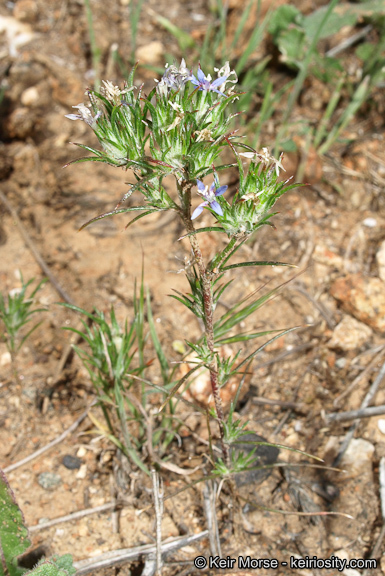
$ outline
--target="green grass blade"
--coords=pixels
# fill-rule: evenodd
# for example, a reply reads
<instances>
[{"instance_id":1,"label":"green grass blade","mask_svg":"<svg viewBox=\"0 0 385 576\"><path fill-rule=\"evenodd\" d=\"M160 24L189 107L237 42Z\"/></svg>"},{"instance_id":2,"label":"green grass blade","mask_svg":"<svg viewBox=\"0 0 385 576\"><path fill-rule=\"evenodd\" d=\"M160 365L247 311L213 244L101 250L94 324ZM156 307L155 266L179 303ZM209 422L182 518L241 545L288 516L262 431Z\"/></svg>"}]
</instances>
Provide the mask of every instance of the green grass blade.
<instances>
[{"instance_id":1,"label":"green grass blade","mask_svg":"<svg viewBox=\"0 0 385 576\"><path fill-rule=\"evenodd\" d=\"M170 380L169 375L170 371L170 367L166 357L161 346L156 330L152 312L150 298L150 294L147 290L147 316L150 332L151 338L156 352L160 365L163 382L166 387Z\"/></svg>"}]
</instances>

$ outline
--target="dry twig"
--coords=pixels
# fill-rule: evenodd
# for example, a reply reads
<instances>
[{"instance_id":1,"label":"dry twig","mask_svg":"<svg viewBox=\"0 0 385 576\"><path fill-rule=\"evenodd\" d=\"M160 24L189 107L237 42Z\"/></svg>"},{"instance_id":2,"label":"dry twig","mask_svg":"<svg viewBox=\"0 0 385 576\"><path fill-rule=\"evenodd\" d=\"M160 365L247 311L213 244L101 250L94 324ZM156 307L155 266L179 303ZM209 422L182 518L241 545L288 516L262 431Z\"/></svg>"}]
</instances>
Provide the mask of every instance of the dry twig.
<instances>
[{"instance_id":1,"label":"dry twig","mask_svg":"<svg viewBox=\"0 0 385 576\"><path fill-rule=\"evenodd\" d=\"M326 424L330 424L334 422L342 422L351 420L358 419L366 418L385 414L385 404L380 406L368 407L368 408L349 411L337 413L332 413L325 415Z\"/></svg>"},{"instance_id":2,"label":"dry twig","mask_svg":"<svg viewBox=\"0 0 385 576\"><path fill-rule=\"evenodd\" d=\"M215 491L213 488L212 481L208 479L205 483L203 491L203 506L207 522L209 537L210 551L212 556L222 556L220 544L218 527L216 514L215 509Z\"/></svg>"},{"instance_id":3,"label":"dry twig","mask_svg":"<svg viewBox=\"0 0 385 576\"><path fill-rule=\"evenodd\" d=\"M156 526L156 569L158 576L161 576L162 568L162 549L161 551L162 542L161 527L164 510L164 493L163 482L154 468L151 472L153 488L154 506L155 510Z\"/></svg>"},{"instance_id":4,"label":"dry twig","mask_svg":"<svg viewBox=\"0 0 385 576\"><path fill-rule=\"evenodd\" d=\"M368 376L371 371L375 368L379 361L381 360L385 353L385 346L382 346L379 352L363 371L353 381L346 389L346 390L337 397L335 399L333 403L333 407L337 407L342 399L351 393L352 390L360 383L362 379Z\"/></svg>"},{"instance_id":5,"label":"dry twig","mask_svg":"<svg viewBox=\"0 0 385 576\"><path fill-rule=\"evenodd\" d=\"M95 399L91 404L79 418L67 429L58 437L49 443L18 462L14 463L3 469L3 473L8 473L18 468L31 461L61 442L78 427L83 420L87 417L89 410L97 401Z\"/></svg>"},{"instance_id":6,"label":"dry twig","mask_svg":"<svg viewBox=\"0 0 385 576\"><path fill-rule=\"evenodd\" d=\"M146 555L154 555L156 552L156 546L152 545L147 545L128 549L123 549L107 552L91 559L82 560L74 563L74 566L77 570L77 576L80 576L104 568L118 565L129 561L135 560L140 557ZM208 531L206 530L191 536L178 537L162 544L161 553L164 554L190 545L208 536Z\"/></svg>"}]
</instances>

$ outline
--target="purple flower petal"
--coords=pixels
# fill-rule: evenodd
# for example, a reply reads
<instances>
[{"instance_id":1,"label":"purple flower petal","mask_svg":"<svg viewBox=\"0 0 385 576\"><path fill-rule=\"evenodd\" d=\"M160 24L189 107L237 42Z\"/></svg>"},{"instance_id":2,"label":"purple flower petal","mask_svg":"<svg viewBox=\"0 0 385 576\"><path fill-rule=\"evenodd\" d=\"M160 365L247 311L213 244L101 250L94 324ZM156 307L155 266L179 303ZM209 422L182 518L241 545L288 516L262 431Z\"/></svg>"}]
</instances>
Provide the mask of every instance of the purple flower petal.
<instances>
[{"instance_id":1,"label":"purple flower petal","mask_svg":"<svg viewBox=\"0 0 385 576\"><path fill-rule=\"evenodd\" d=\"M204 83L206 81L206 77L199 65L198 70L197 74L198 78L198 79L200 83Z\"/></svg>"},{"instance_id":2,"label":"purple flower petal","mask_svg":"<svg viewBox=\"0 0 385 576\"><path fill-rule=\"evenodd\" d=\"M216 88L222 84L227 80L228 76L223 76L218 78L212 82L211 83L211 89L212 89Z\"/></svg>"},{"instance_id":3,"label":"purple flower petal","mask_svg":"<svg viewBox=\"0 0 385 576\"><path fill-rule=\"evenodd\" d=\"M200 192L204 192L206 188L204 184L201 180L197 179L197 186Z\"/></svg>"},{"instance_id":4,"label":"purple flower petal","mask_svg":"<svg viewBox=\"0 0 385 576\"><path fill-rule=\"evenodd\" d=\"M208 204L209 203L205 202L201 204L194 210L194 211L191 217L192 220L198 217L203 211L204 207L208 205Z\"/></svg>"},{"instance_id":5,"label":"purple flower petal","mask_svg":"<svg viewBox=\"0 0 385 576\"><path fill-rule=\"evenodd\" d=\"M218 202L214 200L214 201L210 203L210 207L219 215L223 216L223 212L221 207L218 203Z\"/></svg>"},{"instance_id":6,"label":"purple flower petal","mask_svg":"<svg viewBox=\"0 0 385 576\"><path fill-rule=\"evenodd\" d=\"M219 187L216 192L215 195L215 196L219 196L221 195L227 190L228 186L226 185Z\"/></svg>"}]
</instances>

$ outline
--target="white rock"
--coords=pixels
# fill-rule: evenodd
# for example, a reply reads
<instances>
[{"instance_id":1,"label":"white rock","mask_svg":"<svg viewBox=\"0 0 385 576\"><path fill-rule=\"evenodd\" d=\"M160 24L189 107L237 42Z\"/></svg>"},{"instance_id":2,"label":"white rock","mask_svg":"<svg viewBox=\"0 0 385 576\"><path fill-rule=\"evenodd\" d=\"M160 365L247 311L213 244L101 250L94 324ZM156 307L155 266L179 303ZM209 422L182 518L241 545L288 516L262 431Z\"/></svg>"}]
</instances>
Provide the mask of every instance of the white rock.
<instances>
[{"instance_id":1,"label":"white rock","mask_svg":"<svg viewBox=\"0 0 385 576\"><path fill-rule=\"evenodd\" d=\"M79 447L79 448L77 452L77 457L81 458L85 456L87 452L86 448L83 446Z\"/></svg>"},{"instance_id":2,"label":"white rock","mask_svg":"<svg viewBox=\"0 0 385 576\"><path fill-rule=\"evenodd\" d=\"M372 460L374 452L374 445L367 441L362 439L352 439L341 461L341 467L347 471L350 477L357 476L367 471L372 471Z\"/></svg>"},{"instance_id":3,"label":"white rock","mask_svg":"<svg viewBox=\"0 0 385 576\"><path fill-rule=\"evenodd\" d=\"M381 280L385 282L385 239L381 244L379 249L376 254L376 258L379 270L379 276Z\"/></svg>"},{"instance_id":4,"label":"white rock","mask_svg":"<svg viewBox=\"0 0 385 576\"><path fill-rule=\"evenodd\" d=\"M369 217L365 219L364 219L362 223L365 226L369 228L373 228L377 226L377 221L375 218Z\"/></svg>"},{"instance_id":5,"label":"white rock","mask_svg":"<svg viewBox=\"0 0 385 576\"><path fill-rule=\"evenodd\" d=\"M331 339L328 343L327 346L332 349L340 349L345 351L356 350L366 343L372 336L372 329L368 326L350 316L344 316L341 322L335 328Z\"/></svg>"},{"instance_id":6,"label":"white rock","mask_svg":"<svg viewBox=\"0 0 385 576\"><path fill-rule=\"evenodd\" d=\"M140 62L140 64L155 64L159 62L162 58L164 54L165 50L164 45L159 41L153 41L141 47L136 50L136 57Z\"/></svg>"},{"instance_id":7,"label":"white rock","mask_svg":"<svg viewBox=\"0 0 385 576\"><path fill-rule=\"evenodd\" d=\"M39 101L40 97L39 93L36 87L32 86L33 87L28 88L22 93L21 97L21 101L24 106L32 107L36 105Z\"/></svg>"},{"instance_id":8,"label":"white rock","mask_svg":"<svg viewBox=\"0 0 385 576\"><path fill-rule=\"evenodd\" d=\"M377 423L378 428L382 434L385 434L385 419L379 419Z\"/></svg>"},{"instance_id":9,"label":"white rock","mask_svg":"<svg viewBox=\"0 0 385 576\"><path fill-rule=\"evenodd\" d=\"M2 354L0 358L0 366L5 366L10 364L11 362L11 354L7 351Z\"/></svg>"},{"instance_id":10,"label":"white rock","mask_svg":"<svg viewBox=\"0 0 385 576\"><path fill-rule=\"evenodd\" d=\"M87 464L82 464L79 470L76 475L76 478L79 479L85 479L87 474Z\"/></svg>"}]
</instances>

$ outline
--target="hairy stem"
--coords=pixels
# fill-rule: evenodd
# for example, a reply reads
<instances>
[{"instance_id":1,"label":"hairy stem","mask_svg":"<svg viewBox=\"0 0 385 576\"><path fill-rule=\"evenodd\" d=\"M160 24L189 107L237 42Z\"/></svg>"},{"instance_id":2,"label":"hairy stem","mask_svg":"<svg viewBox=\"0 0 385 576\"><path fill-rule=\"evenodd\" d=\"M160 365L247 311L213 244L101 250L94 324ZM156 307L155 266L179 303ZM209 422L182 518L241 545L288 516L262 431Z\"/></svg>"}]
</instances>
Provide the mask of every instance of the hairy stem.
<instances>
[{"instance_id":1,"label":"hairy stem","mask_svg":"<svg viewBox=\"0 0 385 576\"><path fill-rule=\"evenodd\" d=\"M205 334L208 347L213 357L209 365L210 379L215 406L219 427L222 451L226 465L230 464L229 448L224 441L224 424L225 420L221 397L219 391L218 375L214 344L214 319L213 314L212 271L206 268L200 247L195 234L191 234L189 238L196 263L198 267L203 297L204 309ZM191 189L194 183L187 180L178 183L178 193L183 209L181 216L188 234L196 230L195 229L191 219Z\"/></svg>"}]
</instances>

